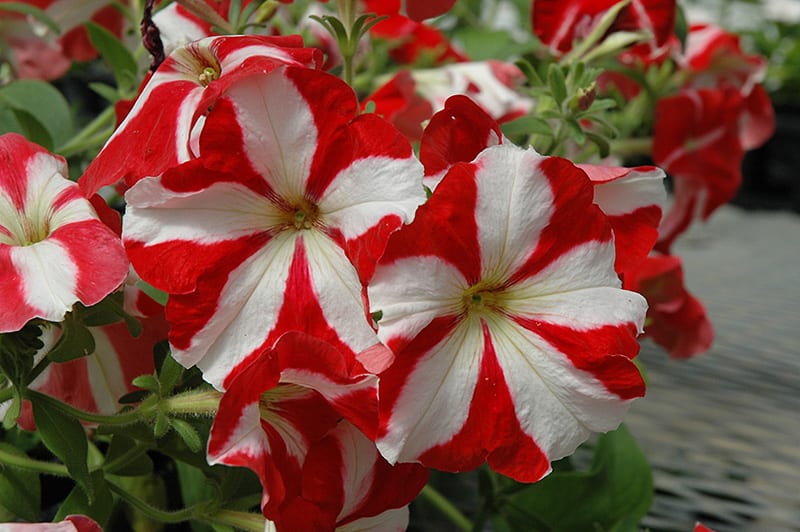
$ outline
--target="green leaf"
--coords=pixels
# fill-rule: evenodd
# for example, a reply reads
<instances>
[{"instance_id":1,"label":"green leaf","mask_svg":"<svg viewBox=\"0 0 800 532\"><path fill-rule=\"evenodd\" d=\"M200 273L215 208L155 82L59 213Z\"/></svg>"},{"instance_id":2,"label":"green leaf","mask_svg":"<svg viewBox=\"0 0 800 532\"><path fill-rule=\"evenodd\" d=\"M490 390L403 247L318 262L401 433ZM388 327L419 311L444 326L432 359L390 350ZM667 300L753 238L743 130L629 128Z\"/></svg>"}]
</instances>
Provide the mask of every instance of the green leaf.
<instances>
[{"instance_id":1,"label":"green leaf","mask_svg":"<svg viewBox=\"0 0 800 532\"><path fill-rule=\"evenodd\" d=\"M41 80L18 80L0 88L0 108L4 105L15 111L16 118L28 115L46 132L50 139L49 145L41 144L50 149L54 149L70 140L73 134L73 121L69 106L63 95L50 84ZM29 124L22 127L33 127ZM25 114L20 116L20 112Z\"/></svg>"},{"instance_id":2,"label":"green leaf","mask_svg":"<svg viewBox=\"0 0 800 532\"><path fill-rule=\"evenodd\" d=\"M58 24L53 19L48 16L46 12L30 4L19 2L4 2L0 4L0 11L14 12L31 16L46 26L55 34L59 34L61 30Z\"/></svg>"},{"instance_id":3,"label":"green leaf","mask_svg":"<svg viewBox=\"0 0 800 532\"><path fill-rule=\"evenodd\" d=\"M48 357L55 362L64 362L92 354L95 350L95 345L94 338L88 328L77 320L72 315L68 315L62 323L62 334L58 341L48 354Z\"/></svg>"},{"instance_id":4,"label":"green leaf","mask_svg":"<svg viewBox=\"0 0 800 532\"><path fill-rule=\"evenodd\" d=\"M638 521L645 515L652 501L653 485L649 464L633 438L625 427L621 426L618 430L599 437L592 466L588 472L553 473L539 482L511 496L500 511L514 530L529 530L529 523L540 521L549 529L564 531L608 530L620 523L632 520Z\"/></svg>"},{"instance_id":5,"label":"green leaf","mask_svg":"<svg viewBox=\"0 0 800 532\"><path fill-rule=\"evenodd\" d=\"M120 95L116 88L104 83L96 82L92 82L88 84L89 89L90 89L111 103L115 103L120 100Z\"/></svg>"},{"instance_id":6,"label":"green leaf","mask_svg":"<svg viewBox=\"0 0 800 532\"><path fill-rule=\"evenodd\" d=\"M467 27L457 31L457 37L468 55L472 60L477 61L500 58L505 58L520 55L530 49L530 43L520 43L514 40L509 32L498 30L494 31L475 27Z\"/></svg>"},{"instance_id":7,"label":"green leaf","mask_svg":"<svg viewBox=\"0 0 800 532\"><path fill-rule=\"evenodd\" d=\"M51 151L54 149L54 144L51 136L44 125L40 122L30 113L21 109L12 109L12 112L21 129L21 133L29 140Z\"/></svg>"},{"instance_id":8,"label":"green leaf","mask_svg":"<svg viewBox=\"0 0 800 532\"><path fill-rule=\"evenodd\" d=\"M19 517L28 521L35 522L40 520L40 504L41 492L39 475L31 471L5 466L0 471L0 506L10 510ZM7 443L0 442L0 448L7 453L18 456L26 456L26 454Z\"/></svg>"},{"instance_id":9,"label":"green leaf","mask_svg":"<svg viewBox=\"0 0 800 532\"><path fill-rule=\"evenodd\" d=\"M570 117L566 121L567 128L571 139L578 145L583 145L586 140L586 136L579 122L575 119Z\"/></svg>"},{"instance_id":10,"label":"green leaf","mask_svg":"<svg viewBox=\"0 0 800 532\"><path fill-rule=\"evenodd\" d=\"M554 63L549 65L548 72L548 84L553 98L560 108L567 97L567 88L564 74L560 66Z\"/></svg>"},{"instance_id":11,"label":"green leaf","mask_svg":"<svg viewBox=\"0 0 800 532\"><path fill-rule=\"evenodd\" d=\"M206 501L219 496L219 488L215 486L202 470L177 459L175 463L177 467L178 477L183 502L186 507ZM209 532L213 530L209 525L195 521L191 521L191 527L194 532Z\"/></svg>"},{"instance_id":12,"label":"green leaf","mask_svg":"<svg viewBox=\"0 0 800 532\"><path fill-rule=\"evenodd\" d=\"M136 441L123 435L117 434L112 439L105 457L104 468L106 472L121 476L137 476L150 474L153 470L153 462L143 449L137 449ZM133 457L123 458L127 453L133 453ZM118 464L114 464L118 460L122 461Z\"/></svg>"},{"instance_id":13,"label":"green leaf","mask_svg":"<svg viewBox=\"0 0 800 532\"><path fill-rule=\"evenodd\" d=\"M65 464L72 477L86 493L87 500L90 504L94 501L95 493L90 476L87 462L88 454L88 446L86 434L78 420L68 416L56 406L57 400L40 395L33 395L29 397L33 407L34 421L45 445L56 456Z\"/></svg>"},{"instance_id":14,"label":"green leaf","mask_svg":"<svg viewBox=\"0 0 800 532\"><path fill-rule=\"evenodd\" d=\"M519 134L537 134L549 136L553 136L553 129L547 121L541 118L532 116L524 116L510 122L504 123L501 127L504 134L508 136Z\"/></svg>"},{"instance_id":15,"label":"green leaf","mask_svg":"<svg viewBox=\"0 0 800 532\"><path fill-rule=\"evenodd\" d=\"M104 478L102 470L97 470L91 474L91 482L94 487L95 497L88 498L86 492L77 486L73 489L61 505L53 520L62 521L69 515L78 514L85 515L93 519L104 529L111 515L114 505L114 498Z\"/></svg>"},{"instance_id":16,"label":"green leaf","mask_svg":"<svg viewBox=\"0 0 800 532\"><path fill-rule=\"evenodd\" d=\"M544 83L539 75L531 64L531 63L526 60L522 59L515 62L516 66L522 71L528 80L531 86L543 86Z\"/></svg>"},{"instance_id":17,"label":"green leaf","mask_svg":"<svg viewBox=\"0 0 800 532\"><path fill-rule=\"evenodd\" d=\"M137 65L133 56L123 44L108 30L92 22L86 22L85 24L90 40L102 57L110 66L116 80L120 92L126 92L130 90L134 87L137 74Z\"/></svg>"}]
</instances>

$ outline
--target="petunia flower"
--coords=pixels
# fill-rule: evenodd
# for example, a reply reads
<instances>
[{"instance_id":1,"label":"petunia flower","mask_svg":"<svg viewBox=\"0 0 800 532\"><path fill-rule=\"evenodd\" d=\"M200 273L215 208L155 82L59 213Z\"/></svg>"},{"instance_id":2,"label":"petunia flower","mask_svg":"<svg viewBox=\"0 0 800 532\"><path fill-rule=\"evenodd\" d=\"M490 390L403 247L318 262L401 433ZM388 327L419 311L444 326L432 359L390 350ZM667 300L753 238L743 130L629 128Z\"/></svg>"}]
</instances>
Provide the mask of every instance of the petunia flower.
<instances>
[{"instance_id":1,"label":"petunia flower","mask_svg":"<svg viewBox=\"0 0 800 532\"><path fill-rule=\"evenodd\" d=\"M18 331L31 319L36 318L59 322L78 300L88 306L96 304L120 285L127 275L128 263L119 238L99 220L95 211L74 182L68 180L65 161L13 132L0 137L0 294L0 332Z\"/></svg>"},{"instance_id":2,"label":"petunia flower","mask_svg":"<svg viewBox=\"0 0 800 532\"><path fill-rule=\"evenodd\" d=\"M386 18L371 28L370 32L372 36L387 40L390 47L389 53L393 60L401 64L411 64L424 60L435 65L439 65L454 61L466 61L467 57L452 44L443 33L433 26L423 23L398 13L402 3L397 0L365 0L365 10ZM443 2L438 0L428 3L427 9L416 9L417 12L438 8Z\"/></svg>"},{"instance_id":3,"label":"petunia flower","mask_svg":"<svg viewBox=\"0 0 800 532\"><path fill-rule=\"evenodd\" d=\"M302 39L298 36L282 37L226 36L203 39L176 49L160 66L143 88L131 110L96 158L92 161L79 181L82 190L89 196L104 186L114 184L123 179L127 188L143 177L160 175L168 168L190 159L192 153L190 143L192 129L232 82L256 72L268 72L281 65L316 66L321 58L319 51L302 47Z\"/></svg>"},{"instance_id":4,"label":"petunia flower","mask_svg":"<svg viewBox=\"0 0 800 532\"><path fill-rule=\"evenodd\" d=\"M631 168L584 164L578 166L589 178L593 186L594 194L593 200L606 215L611 226L616 250L615 269L621 274L645 258L652 249L658 237L658 229L666 193L663 183L664 172L656 167L646 166ZM432 191L451 167L459 162L471 162L486 147L509 142L503 136L498 123L489 116L476 104L464 96L455 96L448 99L443 110L432 117L424 133L420 149L420 159L425 168L425 183Z\"/></svg>"},{"instance_id":5,"label":"petunia flower","mask_svg":"<svg viewBox=\"0 0 800 532\"><path fill-rule=\"evenodd\" d=\"M595 28L607 11L620 1L618 0L532 0L531 18L533 31L543 43L557 53L566 53L572 49L574 41L586 38ZM607 32L645 30L651 34L650 47L654 50L665 44L673 32L676 14L676 0L632 0L624 7Z\"/></svg>"},{"instance_id":6,"label":"petunia flower","mask_svg":"<svg viewBox=\"0 0 800 532\"><path fill-rule=\"evenodd\" d=\"M184 366L199 365L208 381L219 388L246 358L270 346L288 329L313 333L376 371L391 361L366 316L361 290L392 231L412 219L417 206L424 201L422 170L406 140L386 122L371 114L356 116L357 105L353 91L340 80L326 73L302 68L286 67L248 77L231 86L208 116L199 141L200 158L171 169L159 178L142 180L125 194L128 205L123 234L133 265L144 280L171 294L167 308L173 354Z\"/></svg>"},{"instance_id":7,"label":"petunia flower","mask_svg":"<svg viewBox=\"0 0 800 532\"><path fill-rule=\"evenodd\" d=\"M745 150L754 149L764 144L772 135L775 129L775 113L769 97L761 84L765 77L767 62L765 58L759 55L745 54L741 48L738 35L727 32L716 26L708 24L691 25L686 38L686 48L683 55L677 57L678 64L683 68L686 79L684 88L736 89L744 101L739 123L740 142Z\"/></svg>"},{"instance_id":8,"label":"petunia flower","mask_svg":"<svg viewBox=\"0 0 800 532\"><path fill-rule=\"evenodd\" d=\"M490 60L479 62L461 62L430 69L416 69L412 71L400 71L364 101L374 103L376 112L385 116L412 141L420 140L422 132L422 123L444 107L446 100L454 95L465 95L478 104L492 119L502 123L515 119L529 112L533 101L516 90L524 82L524 75L515 65L500 61Z\"/></svg>"},{"instance_id":9,"label":"petunia flower","mask_svg":"<svg viewBox=\"0 0 800 532\"><path fill-rule=\"evenodd\" d=\"M672 358L689 358L707 351L713 343L714 331L703 304L687 290L684 284L682 264L679 257L668 255L654 255L647 258L635 268L627 271L624 278L624 285L627 289L634 290L645 296L649 306L644 334L666 350Z\"/></svg>"},{"instance_id":10,"label":"petunia flower","mask_svg":"<svg viewBox=\"0 0 800 532\"><path fill-rule=\"evenodd\" d=\"M663 98L657 102L653 141L653 161L672 176L674 181L674 200L661 225L658 249L667 254L673 241L697 218L706 219L719 207L733 198L741 183L741 165L744 153L739 136L739 122L742 110L742 98L738 91L730 89L700 89L683 91L675 96Z\"/></svg>"},{"instance_id":11,"label":"petunia flower","mask_svg":"<svg viewBox=\"0 0 800 532\"><path fill-rule=\"evenodd\" d=\"M262 510L282 530L334 529L334 525L378 515L388 509L406 506L417 494L428 478L425 469L414 464L392 467L381 458L372 442L362 431L374 438L377 419L377 380L374 375L351 372L345 357L328 344L303 333L291 332L281 337L272 349L267 350L236 376L222 398L209 440L208 457L210 462L249 467L259 476L263 487ZM392 480L405 482L392 486Z\"/></svg>"},{"instance_id":12,"label":"petunia flower","mask_svg":"<svg viewBox=\"0 0 800 532\"><path fill-rule=\"evenodd\" d=\"M521 481L535 481L547 474L551 461L570 454L593 431L610 431L618 425L631 400L644 394L644 383L631 359L639 352L635 337L644 323L646 304L640 295L620 289L620 282L614 270L614 245L607 219L593 202L593 189L585 174L565 159L542 157L533 151L503 144L487 148L471 163L455 164L411 224L393 235L368 287L371 310L381 314L378 335L396 354L395 364L380 374L380 424L377 445L388 461L420 461L423 465L449 471L470 470L486 460L494 470Z\"/></svg>"}]
</instances>

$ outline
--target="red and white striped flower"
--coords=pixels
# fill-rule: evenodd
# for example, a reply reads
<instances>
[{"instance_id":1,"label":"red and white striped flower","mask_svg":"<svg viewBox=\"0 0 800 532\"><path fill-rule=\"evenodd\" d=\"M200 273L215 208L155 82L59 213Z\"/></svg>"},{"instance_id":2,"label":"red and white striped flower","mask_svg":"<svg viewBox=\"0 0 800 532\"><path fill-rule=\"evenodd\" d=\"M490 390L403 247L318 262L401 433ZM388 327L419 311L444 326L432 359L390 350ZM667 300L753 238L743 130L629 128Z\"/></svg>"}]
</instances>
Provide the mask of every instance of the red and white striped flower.
<instances>
[{"instance_id":1,"label":"red and white striped flower","mask_svg":"<svg viewBox=\"0 0 800 532\"><path fill-rule=\"evenodd\" d=\"M83 196L75 183L67 179L67 168L64 160L16 134L10 133L0 137L0 294L0 332L18 331L33 317L60 322L78 300L88 306L96 304L120 285L127 275L128 262L118 236L100 221L89 201Z\"/></svg>"},{"instance_id":2,"label":"red and white striped flower","mask_svg":"<svg viewBox=\"0 0 800 532\"><path fill-rule=\"evenodd\" d=\"M79 181L81 188L87 195L91 195L104 186L116 183L122 179L130 186L143 177L161 175L167 168L190 159L192 154L191 137L193 128L229 85L256 72L268 72L281 65L316 66L321 60L320 51L304 47L300 37L223 36L206 38L176 49L161 65L143 88L131 110Z\"/></svg>"},{"instance_id":3,"label":"red and white striped flower","mask_svg":"<svg viewBox=\"0 0 800 532\"><path fill-rule=\"evenodd\" d=\"M620 2L616 0L533 0L531 13L532 27L534 32L544 44L557 53L565 53L573 48L574 41L586 38L597 26L610 9ZM622 31L646 31L652 35L647 44L652 53L665 44L673 33L676 15L676 0L632 0L621 11L613 22L607 33Z\"/></svg>"},{"instance_id":4,"label":"red and white striped flower","mask_svg":"<svg viewBox=\"0 0 800 532\"><path fill-rule=\"evenodd\" d=\"M653 166L630 168L583 164L578 167L587 174L594 188L594 201L607 216L613 232L616 251L616 269L619 274L633 267L647 257L658 237L658 229L666 194L663 184L664 172ZM477 105L465 96L458 95L448 99L443 110L432 117L425 131L420 148L420 159L425 168L425 184L433 190L451 167L460 162L470 162L487 147L509 142L503 136L498 124Z\"/></svg>"},{"instance_id":5,"label":"red and white striped flower","mask_svg":"<svg viewBox=\"0 0 800 532\"><path fill-rule=\"evenodd\" d=\"M377 421L377 378L373 375L353 372L345 356L326 343L303 333L291 332L281 337L272 349L268 349L236 376L223 396L209 439L208 454L209 462L248 467L257 473L263 485L262 511L283 530L333 529L335 524L378 515L388 509L405 506L415 497L427 479L427 473L421 466L409 464L393 468L381 458L372 442L361 431L374 438ZM384 485L400 474L405 482L395 486Z\"/></svg>"},{"instance_id":6,"label":"red and white striped flower","mask_svg":"<svg viewBox=\"0 0 800 532\"><path fill-rule=\"evenodd\" d=\"M632 399L644 394L644 383L631 359L639 352L636 337L644 322L646 303L638 294L622 290L614 268L615 253L611 230L604 214L593 203L593 189L585 174L567 160L541 155L506 144L486 148L472 163L458 163L449 171L427 203L419 209L414 223L394 234L368 288L372 310L382 312L378 335L396 354L395 364L380 375L380 424L377 445L388 461L419 461L425 465L454 472L473 468L486 460L494 470L522 481L537 481L550 470L549 462L570 454L591 432L615 429Z\"/></svg>"},{"instance_id":7,"label":"red and white striped flower","mask_svg":"<svg viewBox=\"0 0 800 532\"><path fill-rule=\"evenodd\" d=\"M698 218L705 220L719 207L733 198L742 181L741 167L744 151L739 135L739 121L742 114L742 98L738 91L730 89L700 89L696 90L685 90L676 95L659 100L656 109L653 144L653 160L674 178L674 201L662 222L657 249L667 254L674 240Z\"/></svg>"},{"instance_id":8,"label":"red and white striped flower","mask_svg":"<svg viewBox=\"0 0 800 532\"><path fill-rule=\"evenodd\" d=\"M184 366L199 365L208 381L219 388L244 360L272 345L287 330L307 331L329 342L344 353L355 356L371 371L379 371L392 360L389 352L382 347L366 315L361 287L372 271L390 233L412 219L417 206L425 200L421 168L408 143L392 126L371 114L357 116L357 102L351 89L336 77L310 69L287 67L248 77L233 85L209 114L199 141L201 157L172 169L159 178L142 180L125 194L128 205L123 234L133 265L144 280L171 294L167 308L173 354Z\"/></svg>"}]
</instances>

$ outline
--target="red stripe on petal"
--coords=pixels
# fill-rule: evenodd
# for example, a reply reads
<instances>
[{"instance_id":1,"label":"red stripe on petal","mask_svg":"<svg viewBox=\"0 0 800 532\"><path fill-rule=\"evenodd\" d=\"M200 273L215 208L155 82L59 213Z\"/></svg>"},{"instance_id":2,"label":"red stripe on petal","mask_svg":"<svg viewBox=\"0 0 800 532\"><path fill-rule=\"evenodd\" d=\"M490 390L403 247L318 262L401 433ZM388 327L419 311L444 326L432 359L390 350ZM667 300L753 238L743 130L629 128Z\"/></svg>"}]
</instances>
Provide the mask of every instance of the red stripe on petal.
<instances>
[{"instance_id":1,"label":"red stripe on petal","mask_svg":"<svg viewBox=\"0 0 800 532\"><path fill-rule=\"evenodd\" d=\"M494 470L522 482L533 482L542 478L550 469L549 460L531 437L522 432L506 382L498 362L487 325L483 322L484 349L478 383L469 408L469 416L461 431L446 444L432 448L419 458L425 466L456 472L473 469L486 460Z\"/></svg>"},{"instance_id":2,"label":"red stripe on petal","mask_svg":"<svg viewBox=\"0 0 800 532\"><path fill-rule=\"evenodd\" d=\"M402 228L391 237L380 263L389 263L404 257L433 255L454 265L464 276L468 283L473 284L480 280L481 270L480 255L478 243L478 230L475 217L475 208L477 204L477 186L475 180L476 165L462 163L452 167L429 200L417 210L414 222Z\"/></svg>"},{"instance_id":3,"label":"red stripe on petal","mask_svg":"<svg viewBox=\"0 0 800 532\"><path fill-rule=\"evenodd\" d=\"M553 204L554 210L548 224L542 231L536 247L528 259L510 279L508 284L512 284L523 278L533 275L564 254L580 244L590 241L599 241L603 242L611 240L611 229L606 217L593 201L594 190L586 174L566 159L555 157L542 158L539 164L540 171L549 179L553 192Z\"/></svg>"},{"instance_id":4,"label":"red stripe on petal","mask_svg":"<svg viewBox=\"0 0 800 532\"><path fill-rule=\"evenodd\" d=\"M98 220L87 220L66 225L55 230L48 238L59 242L68 252L77 269L76 293L79 300L87 306L94 305L119 286L128 275L128 260L119 238L106 226Z\"/></svg>"},{"instance_id":5,"label":"red stripe on petal","mask_svg":"<svg viewBox=\"0 0 800 532\"><path fill-rule=\"evenodd\" d=\"M590 330L577 331L568 327L543 322L516 318L517 323L543 338L565 356L575 367L591 374L603 383L607 390L615 394L624 400L644 396L645 384L638 369L630 360L638 354L640 346L636 339L637 329L635 324L615 326L610 325Z\"/></svg>"},{"instance_id":6,"label":"red stripe on petal","mask_svg":"<svg viewBox=\"0 0 800 532\"><path fill-rule=\"evenodd\" d=\"M0 301L0 333L11 332L19 330L31 319L38 316L41 311L27 303L24 286L25 280L21 278L14 265L11 256L11 247L0 243L0 293L2 297Z\"/></svg>"}]
</instances>

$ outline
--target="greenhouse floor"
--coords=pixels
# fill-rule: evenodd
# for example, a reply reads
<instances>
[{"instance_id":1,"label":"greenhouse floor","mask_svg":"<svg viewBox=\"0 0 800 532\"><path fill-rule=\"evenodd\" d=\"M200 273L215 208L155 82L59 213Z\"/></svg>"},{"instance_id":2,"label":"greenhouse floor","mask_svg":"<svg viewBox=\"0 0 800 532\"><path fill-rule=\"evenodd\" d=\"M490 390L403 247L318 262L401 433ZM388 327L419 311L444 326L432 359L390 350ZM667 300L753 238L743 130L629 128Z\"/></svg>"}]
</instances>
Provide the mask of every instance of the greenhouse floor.
<instances>
[{"instance_id":1,"label":"greenhouse floor","mask_svg":"<svg viewBox=\"0 0 800 532\"><path fill-rule=\"evenodd\" d=\"M654 503L644 525L655 531L690 531L697 520L719 532L746 531L800 531L800 215L784 212L747 212L731 206L716 212L708 224L696 227L676 245L676 252L683 257L687 287L704 302L717 332L713 349L689 361L673 360L647 341L640 356L648 374L648 397L635 403L625 421L652 463L656 490Z\"/></svg>"}]
</instances>

